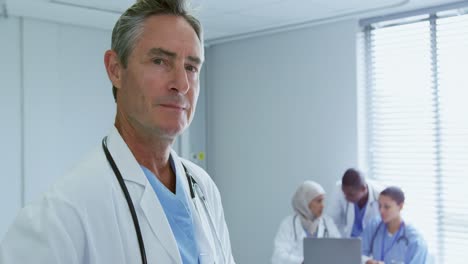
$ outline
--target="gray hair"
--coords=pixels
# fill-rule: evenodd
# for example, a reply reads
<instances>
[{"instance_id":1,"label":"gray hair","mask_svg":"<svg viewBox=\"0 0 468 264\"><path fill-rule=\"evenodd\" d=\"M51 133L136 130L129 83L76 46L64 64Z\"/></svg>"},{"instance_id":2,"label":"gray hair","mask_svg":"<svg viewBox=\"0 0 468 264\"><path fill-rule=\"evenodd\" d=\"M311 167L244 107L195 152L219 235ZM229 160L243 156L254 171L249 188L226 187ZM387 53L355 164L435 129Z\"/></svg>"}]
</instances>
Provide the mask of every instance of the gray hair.
<instances>
[{"instance_id":1,"label":"gray hair","mask_svg":"<svg viewBox=\"0 0 468 264\"><path fill-rule=\"evenodd\" d=\"M192 15L185 0L139 0L124 12L116 23L112 32L112 36L111 49L116 52L118 57L124 68L126 68L128 64L128 58L132 51L136 43L143 31L143 24L148 17L155 15L173 15L182 17L191 25L198 37L201 43L203 42L202 37L202 26L198 19ZM117 89L113 85L113 94L115 101L116 99Z\"/></svg>"}]
</instances>

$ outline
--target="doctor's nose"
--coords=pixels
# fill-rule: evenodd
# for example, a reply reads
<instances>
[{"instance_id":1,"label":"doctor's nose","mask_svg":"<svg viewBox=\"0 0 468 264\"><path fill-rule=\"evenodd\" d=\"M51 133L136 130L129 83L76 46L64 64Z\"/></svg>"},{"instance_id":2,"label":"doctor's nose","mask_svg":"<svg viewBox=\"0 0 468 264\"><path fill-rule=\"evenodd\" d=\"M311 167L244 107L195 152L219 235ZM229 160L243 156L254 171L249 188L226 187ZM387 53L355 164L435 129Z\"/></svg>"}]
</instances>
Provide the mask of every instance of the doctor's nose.
<instances>
[{"instance_id":1,"label":"doctor's nose","mask_svg":"<svg viewBox=\"0 0 468 264\"><path fill-rule=\"evenodd\" d=\"M186 94L190 88L189 76L188 75L187 71L184 66L176 66L178 67L174 67L172 74L173 81L171 83L170 89L178 92L182 94Z\"/></svg>"}]
</instances>

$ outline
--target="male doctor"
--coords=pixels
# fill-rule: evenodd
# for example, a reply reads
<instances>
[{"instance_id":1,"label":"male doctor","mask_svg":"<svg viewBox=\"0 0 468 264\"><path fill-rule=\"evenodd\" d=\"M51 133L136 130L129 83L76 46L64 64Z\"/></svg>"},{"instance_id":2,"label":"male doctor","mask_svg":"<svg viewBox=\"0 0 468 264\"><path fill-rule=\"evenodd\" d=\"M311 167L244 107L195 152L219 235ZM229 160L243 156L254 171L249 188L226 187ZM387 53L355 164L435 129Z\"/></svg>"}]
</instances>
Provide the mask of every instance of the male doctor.
<instances>
[{"instance_id":1,"label":"male doctor","mask_svg":"<svg viewBox=\"0 0 468 264\"><path fill-rule=\"evenodd\" d=\"M199 75L203 60L203 46L201 26L198 20L187 12L184 0L139 0L120 17L112 31L112 48L105 53L104 60L107 73L112 84L117 107L114 127L100 145L73 170L58 182L37 203L29 205L21 211L0 245L0 264L33 263L44 264L61 263L107 263L118 264L129 263L234 263L228 232L218 189L204 170L189 161L179 158L171 148L174 141L189 125L193 118L199 91ZM123 192L125 185L132 200L127 201ZM116 178L119 173L123 177L124 188ZM130 204L134 207L137 221L132 217ZM137 232L141 234L144 251L138 237ZM192 175L193 180L186 175Z\"/></svg>"},{"instance_id":2,"label":"male doctor","mask_svg":"<svg viewBox=\"0 0 468 264\"><path fill-rule=\"evenodd\" d=\"M341 183L338 183L330 202L329 210L329 214L337 226L343 238L344 237L360 237L363 230L371 220L379 216L379 211L378 198L382 188L377 185L376 183L366 180L360 171L350 168L343 175Z\"/></svg>"}]
</instances>

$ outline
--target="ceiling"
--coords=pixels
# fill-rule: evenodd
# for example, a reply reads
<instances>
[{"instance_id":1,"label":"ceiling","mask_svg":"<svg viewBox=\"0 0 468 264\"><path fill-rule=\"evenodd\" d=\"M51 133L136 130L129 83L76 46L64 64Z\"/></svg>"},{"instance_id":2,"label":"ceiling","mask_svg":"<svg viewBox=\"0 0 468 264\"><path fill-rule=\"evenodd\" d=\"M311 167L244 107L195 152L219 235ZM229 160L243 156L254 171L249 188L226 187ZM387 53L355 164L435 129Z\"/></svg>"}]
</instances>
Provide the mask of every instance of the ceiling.
<instances>
[{"instance_id":1,"label":"ceiling","mask_svg":"<svg viewBox=\"0 0 468 264\"><path fill-rule=\"evenodd\" d=\"M217 43L278 30L287 30L295 27L328 22L351 18L361 18L410 10L455 2L448 0L191 0L192 4L204 27L206 43ZM118 16L136 0L5 0L7 13L13 15L37 18L72 24L82 25L111 30Z\"/></svg>"}]
</instances>

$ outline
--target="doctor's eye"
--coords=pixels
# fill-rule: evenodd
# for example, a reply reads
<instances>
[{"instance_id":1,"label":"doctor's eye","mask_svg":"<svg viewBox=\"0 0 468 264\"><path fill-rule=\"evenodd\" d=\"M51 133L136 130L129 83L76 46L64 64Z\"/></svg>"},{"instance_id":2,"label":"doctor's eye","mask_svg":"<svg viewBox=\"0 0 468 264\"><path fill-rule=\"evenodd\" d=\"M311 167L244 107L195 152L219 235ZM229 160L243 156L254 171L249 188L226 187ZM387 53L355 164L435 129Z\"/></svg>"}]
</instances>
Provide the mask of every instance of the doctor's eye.
<instances>
[{"instance_id":1,"label":"doctor's eye","mask_svg":"<svg viewBox=\"0 0 468 264\"><path fill-rule=\"evenodd\" d=\"M191 72L195 72L194 73L198 72L198 68L192 65L188 65L184 68L187 70Z\"/></svg>"},{"instance_id":2,"label":"doctor's eye","mask_svg":"<svg viewBox=\"0 0 468 264\"><path fill-rule=\"evenodd\" d=\"M164 60L160 58L155 58L154 60L153 58L153 63L157 65L163 65L164 64Z\"/></svg>"}]
</instances>

